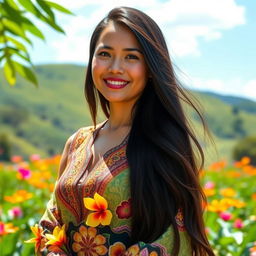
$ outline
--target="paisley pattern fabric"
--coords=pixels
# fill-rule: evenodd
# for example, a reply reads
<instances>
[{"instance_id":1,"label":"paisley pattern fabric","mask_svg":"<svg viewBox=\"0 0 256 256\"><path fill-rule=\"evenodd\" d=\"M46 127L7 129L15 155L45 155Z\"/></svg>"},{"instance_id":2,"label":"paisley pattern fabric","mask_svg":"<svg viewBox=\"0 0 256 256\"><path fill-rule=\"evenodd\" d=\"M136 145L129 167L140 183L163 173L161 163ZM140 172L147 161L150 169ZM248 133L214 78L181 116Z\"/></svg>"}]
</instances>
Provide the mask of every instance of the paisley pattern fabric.
<instances>
[{"instance_id":1,"label":"paisley pattern fabric","mask_svg":"<svg viewBox=\"0 0 256 256\"><path fill-rule=\"evenodd\" d=\"M138 255L147 255L151 256L162 255L171 255L171 251L173 246L173 228L169 227L165 233L153 243L148 244L141 242L135 244L131 244L130 237L131 217L132 217L130 205L131 204L129 178L129 170L126 155L126 148L128 137L123 140L121 144L107 151L104 155L90 171L88 169L92 156L92 146L99 130L101 126L99 126L95 129L89 126L78 130L69 149L70 162L57 182L51 199L48 203L47 208L39 224L44 228L45 232L52 232L57 225L62 226L64 223L67 228L66 232L68 244L67 243L68 255L88 256L107 255L125 255L129 256ZM108 226L101 225L94 227L87 226L85 221L90 211L85 208L83 201L85 197L93 198L96 192L107 200L108 204L108 209L112 214L111 222ZM182 213L179 211L176 216L176 220L179 230L181 242L180 251L179 255L191 255L189 239L184 226Z\"/></svg>"}]
</instances>

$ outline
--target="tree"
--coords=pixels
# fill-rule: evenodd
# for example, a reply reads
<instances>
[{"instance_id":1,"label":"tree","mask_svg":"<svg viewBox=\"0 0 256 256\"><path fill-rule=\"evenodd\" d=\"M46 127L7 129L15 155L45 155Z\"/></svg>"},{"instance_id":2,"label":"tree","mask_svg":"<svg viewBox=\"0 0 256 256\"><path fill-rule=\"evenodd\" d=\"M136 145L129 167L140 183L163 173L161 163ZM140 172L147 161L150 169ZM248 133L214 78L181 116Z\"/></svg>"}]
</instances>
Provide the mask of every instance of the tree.
<instances>
[{"instance_id":1,"label":"tree","mask_svg":"<svg viewBox=\"0 0 256 256\"><path fill-rule=\"evenodd\" d=\"M11 146L7 135L5 134L0 134L0 161L10 161L10 157L11 155L10 150L11 152Z\"/></svg>"},{"instance_id":2,"label":"tree","mask_svg":"<svg viewBox=\"0 0 256 256\"><path fill-rule=\"evenodd\" d=\"M32 45L32 42L30 38L31 35L35 36L45 41L45 37L39 28L28 18L28 13L31 17L31 14L38 20L46 24L58 32L65 34L64 30L57 24L54 11L59 11L66 14L72 14L70 11L58 4L50 1L42 0L36 0L32 2L32 0L0 0L0 67L3 66L6 80L11 85L15 85L16 81L16 73L19 73L22 77L31 82L38 87L38 82L34 70L33 64L31 61L29 53L26 45Z\"/></svg>"},{"instance_id":3,"label":"tree","mask_svg":"<svg viewBox=\"0 0 256 256\"><path fill-rule=\"evenodd\" d=\"M247 137L239 141L238 141L233 150L233 159L239 161L241 158L245 156L250 157L252 165L256 165L256 137L254 136L249 136L251 137Z\"/></svg>"}]
</instances>

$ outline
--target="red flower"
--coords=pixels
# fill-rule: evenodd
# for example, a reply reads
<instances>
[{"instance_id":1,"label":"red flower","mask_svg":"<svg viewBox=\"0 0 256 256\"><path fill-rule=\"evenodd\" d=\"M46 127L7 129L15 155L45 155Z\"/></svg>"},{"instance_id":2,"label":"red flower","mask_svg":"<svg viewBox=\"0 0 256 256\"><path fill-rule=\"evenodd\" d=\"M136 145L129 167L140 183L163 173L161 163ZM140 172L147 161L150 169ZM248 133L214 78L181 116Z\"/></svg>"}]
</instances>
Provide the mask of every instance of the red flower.
<instances>
[{"instance_id":1,"label":"red flower","mask_svg":"<svg viewBox=\"0 0 256 256\"><path fill-rule=\"evenodd\" d=\"M129 201L125 201L121 202L121 203L116 209L116 213L118 217L118 218L123 219L127 219L131 217L131 199L127 200Z\"/></svg>"}]
</instances>

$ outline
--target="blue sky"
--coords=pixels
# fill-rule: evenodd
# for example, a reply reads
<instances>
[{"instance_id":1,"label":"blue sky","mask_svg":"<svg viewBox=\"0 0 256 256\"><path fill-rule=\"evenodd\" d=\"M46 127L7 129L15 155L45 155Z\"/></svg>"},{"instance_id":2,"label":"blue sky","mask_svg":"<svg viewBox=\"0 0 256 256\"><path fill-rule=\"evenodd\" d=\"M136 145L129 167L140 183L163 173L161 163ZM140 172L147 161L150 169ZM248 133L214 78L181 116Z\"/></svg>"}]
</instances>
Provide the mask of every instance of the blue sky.
<instances>
[{"instance_id":1,"label":"blue sky","mask_svg":"<svg viewBox=\"0 0 256 256\"><path fill-rule=\"evenodd\" d=\"M90 36L95 26L113 7L123 5L137 8L147 13L157 22L165 35L173 62L183 72L177 72L184 85L191 88L216 92L223 94L243 96L256 101L256 0L134 0L120 1L114 0L77 0L72 2L67 0L56 1L74 12L77 16L67 16L61 15L57 16L59 23L66 31L66 36L57 33L42 24L37 24L43 31L47 39L46 43L41 42L35 38L31 56L35 64L56 63L72 63L86 65L88 57L88 48Z\"/></svg>"}]
</instances>

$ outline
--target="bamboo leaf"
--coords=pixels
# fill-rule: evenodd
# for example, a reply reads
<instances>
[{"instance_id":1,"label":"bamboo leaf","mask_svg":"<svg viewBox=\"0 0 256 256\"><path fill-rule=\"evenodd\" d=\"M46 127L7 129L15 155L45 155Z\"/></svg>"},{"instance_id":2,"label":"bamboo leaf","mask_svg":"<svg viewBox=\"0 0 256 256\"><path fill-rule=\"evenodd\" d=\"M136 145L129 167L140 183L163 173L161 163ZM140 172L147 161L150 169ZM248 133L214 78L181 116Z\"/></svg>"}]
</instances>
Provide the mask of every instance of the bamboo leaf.
<instances>
[{"instance_id":1,"label":"bamboo leaf","mask_svg":"<svg viewBox=\"0 0 256 256\"><path fill-rule=\"evenodd\" d=\"M35 36L45 41L45 38L42 32L35 26L31 23L32 24L26 23L21 24L23 25L23 28L31 33Z\"/></svg>"},{"instance_id":2,"label":"bamboo leaf","mask_svg":"<svg viewBox=\"0 0 256 256\"><path fill-rule=\"evenodd\" d=\"M4 47L6 48L2 48L4 51L8 51L8 55L10 56L12 55L16 55L20 57L31 64L31 61L29 55L28 56L27 52L25 52L26 56L23 55L19 50L19 49L12 47ZM1 51L1 48L0 50Z\"/></svg>"},{"instance_id":3,"label":"bamboo leaf","mask_svg":"<svg viewBox=\"0 0 256 256\"><path fill-rule=\"evenodd\" d=\"M55 16L53 12L50 7L46 4L46 2L42 0L37 0L37 2L44 11L48 14L51 19L55 21Z\"/></svg>"},{"instance_id":4,"label":"bamboo leaf","mask_svg":"<svg viewBox=\"0 0 256 256\"><path fill-rule=\"evenodd\" d=\"M9 59L7 59L4 65L4 71L5 77L8 83L13 86L16 82L16 76L14 66L11 60Z\"/></svg>"},{"instance_id":5,"label":"bamboo leaf","mask_svg":"<svg viewBox=\"0 0 256 256\"><path fill-rule=\"evenodd\" d=\"M15 45L16 45L16 47L20 50L25 51L23 52L27 52L27 50L25 46L20 42L13 38L9 36L7 36L6 39Z\"/></svg>"},{"instance_id":6,"label":"bamboo leaf","mask_svg":"<svg viewBox=\"0 0 256 256\"><path fill-rule=\"evenodd\" d=\"M28 80L34 84L36 86L38 86L38 82L36 77L34 73L31 68L29 68L15 61L13 61L14 66L18 73L27 80Z\"/></svg>"},{"instance_id":7,"label":"bamboo leaf","mask_svg":"<svg viewBox=\"0 0 256 256\"><path fill-rule=\"evenodd\" d=\"M19 11L19 7L18 6L15 2L14 0L6 0L6 1L12 9L17 10L15 11Z\"/></svg>"},{"instance_id":8,"label":"bamboo leaf","mask_svg":"<svg viewBox=\"0 0 256 256\"><path fill-rule=\"evenodd\" d=\"M18 0L19 3L29 12L37 16L38 15L38 11L37 9L33 4L31 0Z\"/></svg>"},{"instance_id":9,"label":"bamboo leaf","mask_svg":"<svg viewBox=\"0 0 256 256\"><path fill-rule=\"evenodd\" d=\"M14 32L8 28L6 26L5 31L7 31L12 34L14 35L22 38L31 45L33 46L33 45L30 39L25 36L27 35L23 36L20 36L18 35Z\"/></svg>"},{"instance_id":10,"label":"bamboo leaf","mask_svg":"<svg viewBox=\"0 0 256 256\"><path fill-rule=\"evenodd\" d=\"M72 12L60 5L56 3L49 1L45 1L46 4L51 7L59 11L67 14L74 15Z\"/></svg>"},{"instance_id":11,"label":"bamboo leaf","mask_svg":"<svg viewBox=\"0 0 256 256\"><path fill-rule=\"evenodd\" d=\"M25 34L22 28L15 22L10 20L5 17L2 21L2 22L4 26L5 27L12 31L14 34L22 37L25 37Z\"/></svg>"}]
</instances>

